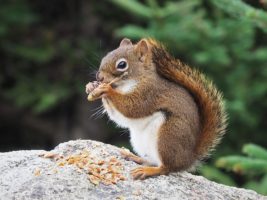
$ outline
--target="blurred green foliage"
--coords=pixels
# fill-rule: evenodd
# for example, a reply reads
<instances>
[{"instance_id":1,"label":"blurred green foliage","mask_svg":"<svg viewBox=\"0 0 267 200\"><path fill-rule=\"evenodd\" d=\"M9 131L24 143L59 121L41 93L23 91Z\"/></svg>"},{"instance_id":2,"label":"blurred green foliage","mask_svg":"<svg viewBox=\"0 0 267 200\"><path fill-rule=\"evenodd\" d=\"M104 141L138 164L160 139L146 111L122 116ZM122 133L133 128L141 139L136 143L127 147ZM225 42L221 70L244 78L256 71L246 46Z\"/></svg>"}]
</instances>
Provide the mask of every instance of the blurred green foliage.
<instances>
[{"instance_id":1,"label":"blurred green foliage","mask_svg":"<svg viewBox=\"0 0 267 200\"><path fill-rule=\"evenodd\" d=\"M216 166L242 175L245 175L247 180L243 186L244 187L250 189L252 189L258 192L266 195L267 193L267 150L262 147L259 146L254 144L248 144L243 146L242 152L248 156L246 156L232 155L219 158L216 162Z\"/></svg>"},{"instance_id":2,"label":"blurred green foliage","mask_svg":"<svg viewBox=\"0 0 267 200\"><path fill-rule=\"evenodd\" d=\"M265 32L267 32L267 16L266 12L259 9L256 9L246 4L240 0L234 0L236 1L228 0L220 0L218 1L213 1L214 4L222 9L231 15L235 17L237 17L242 20L254 24L259 27ZM262 1L263 6L264 5L264 1ZM266 3L265 1L265 5L266 7Z\"/></svg>"},{"instance_id":3,"label":"blurred green foliage","mask_svg":"<svg viewBox=\"0 0 267 200\"><path fill-rule=\"evenodd\" d=\"M34 5L25 0L7 1L1 2L0 13L0 41L1 67L0 79L1 97L14 103L17 107L24 108L28 108L36 113L42 113L54 107L59 103L68 99L76 93L82 90L84 84L81 75L81 67L84 63L85 58L90 59L91 64L95 59L93 54L87 55L90 51L96 53L97 49L94 41L91 41L82 36L75 38L76 31L75 24L70 24L68 32L60 30L59 24L64 22L59 19L52 21L45 21L39 13L34 9Z\"/></svg>"}]
</instances>

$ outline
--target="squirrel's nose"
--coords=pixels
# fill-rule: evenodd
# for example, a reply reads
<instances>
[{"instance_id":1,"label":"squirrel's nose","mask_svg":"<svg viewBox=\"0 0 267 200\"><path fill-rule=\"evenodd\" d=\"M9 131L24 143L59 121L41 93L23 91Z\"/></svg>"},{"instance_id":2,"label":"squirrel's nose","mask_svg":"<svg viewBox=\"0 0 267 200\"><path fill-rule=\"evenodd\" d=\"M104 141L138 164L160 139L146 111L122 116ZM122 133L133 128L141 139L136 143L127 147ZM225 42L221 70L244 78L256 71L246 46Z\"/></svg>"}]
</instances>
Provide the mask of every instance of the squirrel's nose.
<instances>
[{"instance_id":1,"label":"squirrel's nose","mask_svg":"<svg viewBox=\"0 0 267 200\"><path fill-rule=\"evenodd\" d=\"M96 73L96 80L102 82L104 79L103 75L102 77L99 71Z\"/></svg>"}]
</instances>

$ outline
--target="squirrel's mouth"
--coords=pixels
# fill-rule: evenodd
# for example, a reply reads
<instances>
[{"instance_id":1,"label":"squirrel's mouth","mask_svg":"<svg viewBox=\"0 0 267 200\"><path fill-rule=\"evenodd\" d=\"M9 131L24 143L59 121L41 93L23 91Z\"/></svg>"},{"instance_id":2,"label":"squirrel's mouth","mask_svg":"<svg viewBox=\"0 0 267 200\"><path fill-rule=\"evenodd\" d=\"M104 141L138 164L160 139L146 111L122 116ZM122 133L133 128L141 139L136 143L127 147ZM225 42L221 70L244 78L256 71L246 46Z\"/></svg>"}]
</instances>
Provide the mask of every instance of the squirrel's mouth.
<instances>
[{"instance_id":1,"label":"squirrel's mouth","mask_svg":"<svg viewBox=\"0 0 267 200\"><path fill-rule=\"evenodd\" d=\"M100 83L110 84L110 85L112 84L119 83L119 82L127 79L128 77L128 72L124 72L118 75L114 75L111 77L104 77L102 81L97 81Z\"/></svg>"}]
</instances>

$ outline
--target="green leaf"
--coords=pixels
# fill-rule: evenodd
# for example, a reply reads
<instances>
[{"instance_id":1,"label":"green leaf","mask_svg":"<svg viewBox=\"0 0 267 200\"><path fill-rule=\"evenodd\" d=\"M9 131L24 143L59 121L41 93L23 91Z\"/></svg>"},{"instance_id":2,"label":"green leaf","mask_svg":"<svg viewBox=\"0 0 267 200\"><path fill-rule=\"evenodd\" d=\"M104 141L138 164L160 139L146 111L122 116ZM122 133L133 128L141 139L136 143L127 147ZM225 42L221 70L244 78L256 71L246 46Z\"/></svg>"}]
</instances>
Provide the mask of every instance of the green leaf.
<instances>
[{"instance_id":1,"label":"green leaf","mask_svg":"<svg viewBox=\"0 0 267 200\"><path fill-rule=\"evenodd\" d=\"M267 160L267 150L262 147L259 146L254 144L247 144L243 146L242 152L246 154L251 157L256 158L263 159Z\"/></svg>"},{"instance_id":2,"label":"green leaf","mask_svg":"<svg viewBox=\"0 0 267 200\"><path fill-rule=\"evenodd\" d=\"M223 168L234 171L234 172L242 174L258 174L267 173L267 160L258 159L248 158L240 156L228 156L220 158L216 162L216 166L222 168Z\"/></svg>"}]
</instances>

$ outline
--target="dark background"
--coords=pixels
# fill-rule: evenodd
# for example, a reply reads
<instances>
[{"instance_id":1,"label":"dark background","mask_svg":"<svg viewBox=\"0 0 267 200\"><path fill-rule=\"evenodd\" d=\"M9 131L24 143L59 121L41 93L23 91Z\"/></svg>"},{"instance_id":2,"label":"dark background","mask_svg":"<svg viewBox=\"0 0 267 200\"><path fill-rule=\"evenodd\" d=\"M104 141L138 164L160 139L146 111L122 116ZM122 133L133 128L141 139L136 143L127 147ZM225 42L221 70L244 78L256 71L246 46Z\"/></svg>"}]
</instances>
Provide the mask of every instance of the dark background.
<instances>
[{"instance_id":1,"label":"dark background","mask_svg":"<svg viewBox=\"0 0 267 200\"><path fill-rule=\"evenodd\" d=\"M136 41L143 37L153 37L164 43L173 55L192 66L196 67L209 76L224 94L229 120L227 134L209 162L212 167L213 160L224 155L240 153L241 146L246 143L255 143L267 148L267 13L267 4L266 0L230 1L226 0L158 1L153 0L141 1L134 0L130 1L114 0L105 1L87 0L56 0L52 1L40 0L1 0L0 13L0 152L24 149L53 149L58 143L74 139L93 139L121 146L129 146L127 131L115 127L113 123L108 121L107 116L99 116L98 109L101 105L100 101L91 103L87 102L87 96L84 91L87 82L93 80L101 58L109 51L117 47L124 36ZM237 180L237 184L245 182L242 178Z\"/></svg>"},{"instance_id":2,"label":"dark background","mask_svg":"<svg viewBox=\"0 0 267 200\"><path fill-rule=\"evenodd\" d=\"M108 51L117 46L120 39L114 37L114 29L120 25L119 19L128 20L120 15L118 10L112 3L99 3L95 1L74 1L56 0L52 4L46 1L7 1L1 4L0 12L1 20L0 25L4 31L0 29L1 43L0 47L1 59L0 63L1 67L0 119L1 120L0 129L2 136L0 142L0 151L7 151L21 149L50 149L59 143L73 139L93 139L118 144L127 137L120 137L119 131L112 128L112 125L107 125L107 118L99 119L93 115L96 111L96 107L101 106L100 102L88 103L84 85L90 80L94 80L94 74L102 57Z\"/></svg>"}]
</instances>

